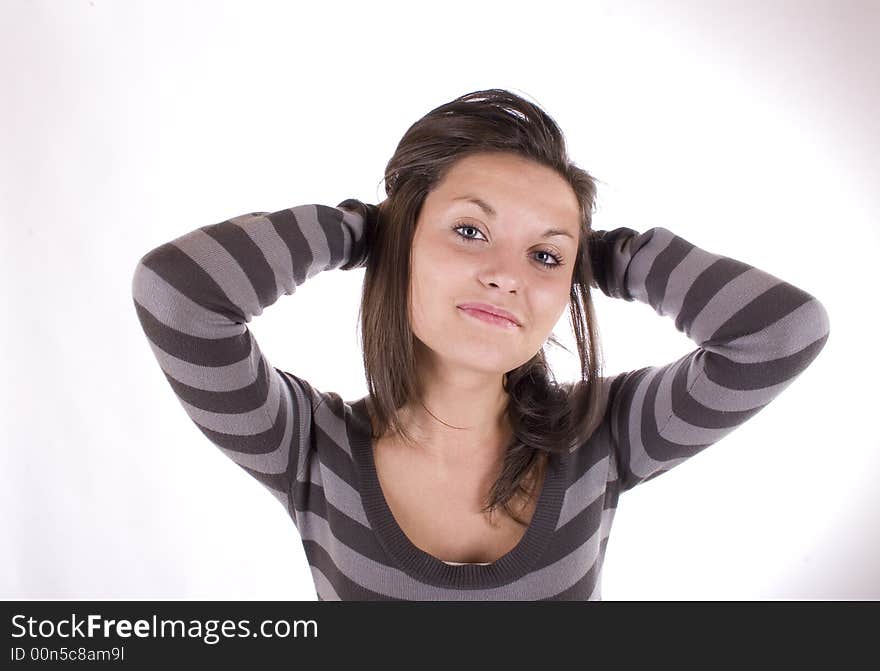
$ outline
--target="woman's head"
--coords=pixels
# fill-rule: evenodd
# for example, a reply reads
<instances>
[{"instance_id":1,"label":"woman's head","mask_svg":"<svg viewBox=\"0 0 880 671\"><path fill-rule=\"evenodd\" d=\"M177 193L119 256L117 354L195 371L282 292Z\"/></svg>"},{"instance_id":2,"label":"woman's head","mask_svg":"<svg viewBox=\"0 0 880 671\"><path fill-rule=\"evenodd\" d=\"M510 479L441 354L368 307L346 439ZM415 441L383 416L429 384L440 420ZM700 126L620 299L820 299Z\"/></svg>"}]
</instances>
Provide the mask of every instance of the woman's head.
<instances>
[{"instance_id":1,"label":"woman's head","mask_svg":"<svg viewBox=\"0 0 880 671\"><path fill-rule=\"evenodd\" d=\"M427 194L417 217L410 258L410 321L424 366L435 370L443 365L466 368L501 380L503 374L528 362L543 345L569 302L573 263L576 258L580 232L580 206L568 182L552 169L511 152L480 152L458 159ZM473 302L490 304L513 313L520 325L501 329L474 318L457 306Z\"/></svg>"},{"instance_id":2,"label":"woman's head","mask_svg":"<svg viewBox=\"0 0 880 671\"><path fill-rule=\"evenodd\" d=\"M588 401L596 398L593 388L599 374L598 345L589 290L592 280L588 249L596 192L595 179L569 160L561 131L549 115L532 103L508 91L493 89L466 94L429 112L406 131L385 169L387 199L380 204L368 229L368 255L361 307L361 329L371 408L380 436L388 428L406 438L406 430L398 421L396 408L420 402L419 374L426 366L455 365L492 375L505 375L504 383L511 400L508 412L516 437L493 499L499 504L510 498L542 452L567 450L584 430L582 412L593 409L591 401L573 416L548 367L542 348L547 340L558 344L551 330L567 306L570 312ZM489 326L457 308L463 302L484 302L516 314L521 326L509 329Z\"/></svg>"}]
</instances>

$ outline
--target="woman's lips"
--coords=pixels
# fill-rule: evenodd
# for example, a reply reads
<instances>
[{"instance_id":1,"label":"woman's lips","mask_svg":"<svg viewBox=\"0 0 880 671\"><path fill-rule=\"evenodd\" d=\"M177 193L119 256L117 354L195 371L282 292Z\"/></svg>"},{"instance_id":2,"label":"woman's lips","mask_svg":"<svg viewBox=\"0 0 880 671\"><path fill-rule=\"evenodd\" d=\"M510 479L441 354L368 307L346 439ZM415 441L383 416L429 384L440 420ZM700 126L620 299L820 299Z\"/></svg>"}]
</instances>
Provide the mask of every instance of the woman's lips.
<instances>
[{"instance_id":1,"label":"woman's lips","mask_svg":"<svg viewBox=\"0 0 880 671\"><path fill-rule=\"evenodd\" d=\"M515 329L520 327L516 323L504 318L480 310L468 308L458 308L467 314L486 323L495 325L504 328Z\"/></svg>"}]
</instances>

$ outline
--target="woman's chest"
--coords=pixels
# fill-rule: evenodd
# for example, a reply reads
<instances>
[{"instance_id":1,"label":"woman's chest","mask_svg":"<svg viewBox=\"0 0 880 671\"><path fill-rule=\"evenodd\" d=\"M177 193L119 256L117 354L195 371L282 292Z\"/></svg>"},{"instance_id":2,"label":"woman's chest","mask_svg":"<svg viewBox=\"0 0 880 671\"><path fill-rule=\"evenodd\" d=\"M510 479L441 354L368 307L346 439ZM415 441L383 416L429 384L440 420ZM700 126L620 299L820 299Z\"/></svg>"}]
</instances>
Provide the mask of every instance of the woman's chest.
<instances>
[{"instance_id":1,"label":"woman's chest","mask_svg":"<svg viewBox=\"0 0 880 671\"><path fill-rule=\"evenodd\" d=\"M376 469L385 501L402 532L416 547L442 561L470 563L494 562L512 550L521 540L527 529L508 515L501 506L490 515L480 512L493 481L494 475L478 476L472 473L461 473L460 477L450 476L439 478L427 468L404 459L396 459L377 450L375 461ZM516 514L527 523L531 521L540 490L527 502L520 501L511 506Z\"/></svg>"}]
</instances>

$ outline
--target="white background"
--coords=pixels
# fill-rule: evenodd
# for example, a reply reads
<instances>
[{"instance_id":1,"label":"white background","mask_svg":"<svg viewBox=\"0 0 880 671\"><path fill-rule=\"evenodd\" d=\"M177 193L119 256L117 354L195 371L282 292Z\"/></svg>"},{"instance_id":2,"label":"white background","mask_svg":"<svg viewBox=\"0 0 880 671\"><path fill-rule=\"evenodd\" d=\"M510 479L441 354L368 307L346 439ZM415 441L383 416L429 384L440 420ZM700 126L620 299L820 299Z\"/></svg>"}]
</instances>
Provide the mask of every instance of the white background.
<instances>
[{"instance_id":1,"label":"white background","mask_svg":"<svg viewBox=\"0 0 880 671\"><path fill-rule=\"evenodd\" d=\"M601 593L605 599L880 599L876 325L880 164L880 3L871 1L779 2L552 2L352 3L3 0L0 9L0 191L4 375L0 475L0 598L316 599L300 538L278 501L210 443L187 417L158 366L138 322L130 293L134 267L144 253L195 228L253 211L356 198L375 203L383 199L382 171L404 131L427 111L468 91L499 86L530 97L554 117L566 134L572 159L601 180L595 229L664 227L708 251L745 261L810 292L828 308L832 336L818 358L777 400L723 440L670 472L621 496L607 552ZM363 270L320 274L248 325L273 364L351 400L367 393L356 326ZM695 344L647 306L595 294L607 374L673 361ZM551 349L558 379L577 377L577 360ZM566 312L554 332L573 348Z\"/></svg>"}]
</instances>

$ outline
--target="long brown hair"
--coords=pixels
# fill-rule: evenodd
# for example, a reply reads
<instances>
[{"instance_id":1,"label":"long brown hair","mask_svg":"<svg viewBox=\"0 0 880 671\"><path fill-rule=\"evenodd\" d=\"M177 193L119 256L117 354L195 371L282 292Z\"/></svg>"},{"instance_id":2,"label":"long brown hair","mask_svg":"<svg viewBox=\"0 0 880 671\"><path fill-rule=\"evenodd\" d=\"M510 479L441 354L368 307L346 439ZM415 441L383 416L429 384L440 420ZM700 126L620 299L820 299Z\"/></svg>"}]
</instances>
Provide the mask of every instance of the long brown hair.
<instances>
[{"instance_id":1,"label":"long brown hair","mask_svg":"<svg viewBox=\"0 0 880 671\"><path fill-rule=\"evenodd\" d=\"M456 161L479 152L509 152L550 167L569 182L580 204L580 238L573 271L569 308L581 366L581 379L568 389L557 384L542 347L528 362L506 373L503 387L510 397L506 413L515 435L508 444L500 476L493 485L483 512L492 512L499 506L524 527L527 523L511 511L510 502L518 493L533 497L550 453L564 453L588 438L598 413L601 366L598 333L590 291L593 280L589 244L596 194L596 179L568 159L564 138L555 121L535 104L505 89L491 89L468 93L430 111L406 131L386 167L384 176L387 199L376 207L350 198L339 205L358 210L367 218L367 255L359 318L368 391L367 404L374 423L373 439L384 436L389 428L406 442L412 441L397 412L406 402L422 403L417 378L414 337L408 313L411 249L420 209L428 193L438 184ZM570 352L551 332L548 341Z\"/></svg>"}]
</instances>

